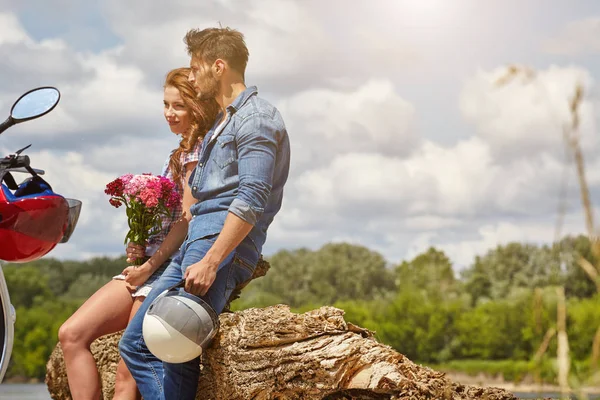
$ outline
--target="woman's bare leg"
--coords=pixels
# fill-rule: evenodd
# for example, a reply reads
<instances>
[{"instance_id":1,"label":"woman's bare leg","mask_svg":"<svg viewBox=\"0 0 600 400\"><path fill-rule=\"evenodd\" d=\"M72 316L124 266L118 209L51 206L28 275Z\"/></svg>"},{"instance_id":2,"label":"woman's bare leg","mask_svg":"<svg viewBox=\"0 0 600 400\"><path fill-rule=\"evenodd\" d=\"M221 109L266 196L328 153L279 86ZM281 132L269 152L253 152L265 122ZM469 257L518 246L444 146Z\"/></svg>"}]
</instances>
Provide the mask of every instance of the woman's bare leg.
<instances>
[{"instance_id":1,"label":"woman's bare leg","mask_svg":"<svg viewBox=\"0 0 600 400\"><path fill-rule=\"evenodd\" d=\"M141 399L141 395L138 390L136 382L122 359L118 362L115 383L115 392L113 400L137 400ZM146 297L135 297L129 318L129 321L134 316Z\"/></svg>"},{"instance_id":2,"label":"woman's bare leg","mask_svg":"<svg viewBox=\"0 0 600 400\"><path fill-rule=\"evenodd\" d=\"M119 331L125 328L129 320L133 303L133 299L131 295L131 286L122 280L112 280L97 291L60 327L58 334L64 356L69 386L73 400L96 400L101 398L101 386L95 361L90 350L90 346L93 341L101 336Z\"/></svg>"}]
</instances>

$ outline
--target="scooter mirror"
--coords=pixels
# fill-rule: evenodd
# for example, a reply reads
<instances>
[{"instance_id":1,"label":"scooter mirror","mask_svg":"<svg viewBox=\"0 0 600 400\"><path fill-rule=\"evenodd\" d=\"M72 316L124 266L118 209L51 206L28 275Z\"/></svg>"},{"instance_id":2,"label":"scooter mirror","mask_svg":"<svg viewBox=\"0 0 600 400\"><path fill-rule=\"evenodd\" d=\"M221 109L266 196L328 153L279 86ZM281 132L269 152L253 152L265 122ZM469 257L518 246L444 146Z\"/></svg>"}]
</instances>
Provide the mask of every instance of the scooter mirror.
<instances>
[{"instance_id":1,"label":"scooter mirror","mask_svg":"<svg viewBox=\"0 0 600 400\"><path fill-rule=\"evenodd\" d=\"M58 103L60 99L60 92L55 87L39 87L28 92L21 96L14 104L11 110L11 116L15 123L21 122L39 117L51 111Z\"/></svg>"}]
</instances>

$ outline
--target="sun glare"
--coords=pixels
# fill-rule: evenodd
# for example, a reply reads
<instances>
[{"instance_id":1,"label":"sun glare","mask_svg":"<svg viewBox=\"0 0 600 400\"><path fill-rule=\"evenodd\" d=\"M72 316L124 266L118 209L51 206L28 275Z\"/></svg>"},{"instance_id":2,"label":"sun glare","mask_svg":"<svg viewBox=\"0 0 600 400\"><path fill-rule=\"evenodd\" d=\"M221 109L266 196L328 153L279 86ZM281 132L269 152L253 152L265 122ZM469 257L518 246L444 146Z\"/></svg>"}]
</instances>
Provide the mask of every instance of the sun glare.
<instances>
[{"instance_id":1,"label":"sun glare","mask_svg":"<svg viewBox=\"0 0 600 400\"><path fill-rule=\"evenodd\" d=\"M402 0L398 1L394 1L393 3L396 9L404 18L401 18L412 24L429 26L432 25L437 25L449 20L453 13L453 4L456 5L453 1L443 0Z\"/></svg>"}]
</instances>

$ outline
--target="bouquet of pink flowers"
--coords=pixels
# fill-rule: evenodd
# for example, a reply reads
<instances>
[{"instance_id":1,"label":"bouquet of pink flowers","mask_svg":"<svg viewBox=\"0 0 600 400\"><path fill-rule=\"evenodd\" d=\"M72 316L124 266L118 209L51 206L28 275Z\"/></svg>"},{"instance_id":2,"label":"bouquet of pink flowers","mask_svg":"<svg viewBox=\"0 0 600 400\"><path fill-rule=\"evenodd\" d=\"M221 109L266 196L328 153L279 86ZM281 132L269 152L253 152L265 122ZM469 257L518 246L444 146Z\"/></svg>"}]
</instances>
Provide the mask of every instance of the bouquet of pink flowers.
<instances>
[{"instance_id":1,"label":"bouquet of pink flowers","mask_svg":"<svg viewBox=\"0 0 600 400\"><path fill-rule=\"evenodd\" d=\"M105 193L111 196L109 202L116 208L125 205L130 229L125 238L124 243L131 242L141 245L145 245L150 237L162 230L162 218L170 216L172 209L180 203L181 199L179 194L175 189L175 183L166 177L149 174L134 175L126 174L107 184ZM145 260L136 260L136 264L140 265Z\"/></svg>"}]
</instances>

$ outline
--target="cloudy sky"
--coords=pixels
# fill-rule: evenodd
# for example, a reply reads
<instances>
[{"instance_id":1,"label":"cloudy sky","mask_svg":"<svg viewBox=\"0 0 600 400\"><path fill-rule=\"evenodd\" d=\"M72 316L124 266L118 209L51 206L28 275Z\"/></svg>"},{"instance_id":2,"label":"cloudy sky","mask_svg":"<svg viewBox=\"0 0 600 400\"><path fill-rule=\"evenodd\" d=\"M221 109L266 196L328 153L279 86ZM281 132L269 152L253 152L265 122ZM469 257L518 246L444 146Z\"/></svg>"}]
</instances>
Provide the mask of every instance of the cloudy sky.
<instances>
[{"instance_id":1,"label":"cloudy sky","mask_svg":"<svg viewBox=\"0 0 600 400\"><path fill-rule=\"evenodd\" d=\"M600 198L600 161L597 138L600 61L600 4L595 0L501 0L376 0L366 1L274 0L152 1L0 0L0 109L7 114L13 101L23 92L38 85L54 85L62 91L61 103L50 115L7 130L0 143L0 151L5 154L33 142L30 154L36 167L44 169L57 192L85 202L79 225L69 244L59 246L51 255L61 258L79 259L122 253L126 225L124 211L111 208L103 191L105 184L123 173L157 172L176 141L162 117L162 83L167 70L189 64L182 39L188 29L226 25L244 32L250 52L246 84L258 86L261 95L282 111L292 142L292 167L283 207L271 228L264 254L303 247L315 249L334 240L358 243L380 252L392 263L410 258L432 245L445 250L459 269L471 263L475 255L510 240L548 243L554 240L561 188L566 187L566 214L560 233L585 231L574 167L565 153L561 129L569 120L568 103L578 83L585 88L580 130L594 199ZM516 79L502 88L495 85L509 64L525 65L538 71L532 79Z\"/></svg>"}]
</instances>

